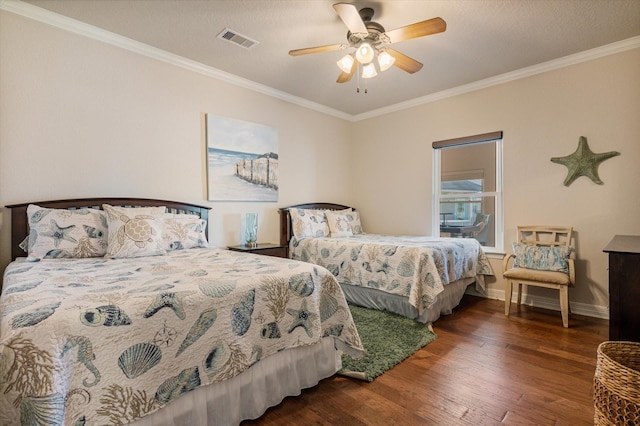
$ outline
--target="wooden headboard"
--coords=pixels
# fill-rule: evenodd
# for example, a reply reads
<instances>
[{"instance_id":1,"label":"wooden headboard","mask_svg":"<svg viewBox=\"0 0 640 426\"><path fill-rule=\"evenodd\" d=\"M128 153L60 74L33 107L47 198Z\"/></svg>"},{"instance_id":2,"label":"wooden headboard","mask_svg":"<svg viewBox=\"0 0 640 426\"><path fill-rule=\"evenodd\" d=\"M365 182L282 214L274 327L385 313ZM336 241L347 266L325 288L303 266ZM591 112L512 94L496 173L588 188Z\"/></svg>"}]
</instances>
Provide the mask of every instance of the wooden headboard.
<instances>
[{"instance_id":1,"label":"wooden headboard","mask_svg":"<svg viewBox=\"0 0 640 426\"><path fill-rule=\"evenodd\" d=\"M350 208L352 207L339 204L320 202L322 203L309 203L290 206L279 209L280 217L280 246L288 246L289 242L293 235L291 223L290 209L296 208L301 209L335 210L341 210Z\"/></svg>"},{"instance_id":2,"label":"wooden headboard","mask_svg":"<svg viewBox=\"0 0 640 426\"><path fill-rule=\"evenodd\" d=\"M5 206L11 210L11 256L13 261L18 257L27 255L18 245L27 237L29 230L27 216L27 208L29 204L34 204L41 207L59 209L68 209L73 210L81 208L89 208L102 209L102 204L108 204L116 206L131 207L142 207L167 206L167 212L174 213L181 213L194 214L207 221L207 226L204 234L208 236L209 207L205 206L173 201L150 199L128 198L86 198L84 199L74 199L42 201L11 205Z\"/></svg>"}]
</instances>

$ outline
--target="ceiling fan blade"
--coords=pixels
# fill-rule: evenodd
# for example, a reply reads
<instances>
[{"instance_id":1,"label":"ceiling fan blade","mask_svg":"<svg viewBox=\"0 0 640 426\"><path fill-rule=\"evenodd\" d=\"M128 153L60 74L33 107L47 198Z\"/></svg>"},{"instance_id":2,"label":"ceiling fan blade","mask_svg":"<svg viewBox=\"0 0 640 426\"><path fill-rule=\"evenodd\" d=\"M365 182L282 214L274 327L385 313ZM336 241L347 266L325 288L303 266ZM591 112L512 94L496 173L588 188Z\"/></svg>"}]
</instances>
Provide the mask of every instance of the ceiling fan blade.
<instances>
[{"instance_id":1,"label":"ceiling fan blade","mask_svg":"<svg viewBox=\"0 0 640 426\"><path fill-rule=\"evenodd\" d=\"M341 72L341 73L336 81L338 83L344 83L350 81L357 69L358 65L357 61L354 61L354 62L349 73Z\"/></svg>"},{"instance_id":2,"label":"ceiling fan blade","mask_svg":"<svg viewBox=\"0 0 640 426\"><path fill-rule=\"evenodd\" d=\"M288 55L295 56L303 55L307 54L320 53L344 49L348 46L344 43L340 44L327 45L314 47L290 50Z\"/></svg>"},{"instance_id":3,"label":"ceiling fan blade","mask_svg":"<svg viewBox=\"0 0 640 426\"><path fill-rule=\"evenodd\" d=\"M396 59L394 63L395 66L409 73L414 73L420 70L423 66L423 64L393 49L387 48L386 51L388 53Z\"/></svg>"},{"instance_id":4,"label":"ceiling fan blade","mask_svg":"<svg viewBox=\"0 0 640 426\"><path fill-rule=\"evenodd\" d=\"M334 9L338 15L347 27L351 33L358 33L367 34L368 31L357 9L353 4L343 3L337 3L333 5Z\"/></svg>"},{"instance_id":5,"label":"ceiling fan blade","mask_svg":"<svg viewBox=\"0 0 640 426\"><path fill-rule=\"evenodd\" d=\"M446 31L446 23L442 18L438 17L428 20L419 22L385 32L385 34L389 39L389 43L393 43L425 36Z\"/></svg>"}]
</instances>

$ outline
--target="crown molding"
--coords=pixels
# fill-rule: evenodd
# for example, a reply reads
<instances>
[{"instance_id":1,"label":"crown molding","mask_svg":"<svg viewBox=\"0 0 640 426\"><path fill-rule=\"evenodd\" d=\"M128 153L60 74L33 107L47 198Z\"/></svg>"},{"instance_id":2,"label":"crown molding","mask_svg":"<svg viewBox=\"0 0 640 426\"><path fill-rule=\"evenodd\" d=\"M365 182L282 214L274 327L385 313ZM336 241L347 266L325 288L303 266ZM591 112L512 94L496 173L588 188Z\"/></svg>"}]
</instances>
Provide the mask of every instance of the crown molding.
<instances>
[{"instance_id":1,"label":"crown molding","mask_svg":"<svg viewBox=\"0 0 640 426\"><path fill-rule=\"evenodd\" d=\"M351 122L356 122L407 109L528 77L633 49L640 48L640 35L631 38L510 72L388 106L356 115L349 114L290 94L185 58L134 40L64 16L18 0L0 0L0 9L80 35L115 46L161 61L243 88L291 103L315 111Z\"/></svg>"},{"instance_id":2,"label":"crown molding","mask_svg":"<svg viewBox=\"0 0 640 426\"><path fill-rule=\"evenodd\" d=\"M353 121L360 121L418 106L444 99L502 84L516 80L551 71L633 49L640 48L640 35L631 38L567 56L492 77L446 90L374 110L353 116Z\"/></svg>"},{"instance_id":3,"label":"crown molding","mask_svg":"<svg viewBox=\"0 0 640 426\"><path fill-rule=\"evenodd\" d=\"M353 115L316 103L235 75L171 53L137 41L53 12L38 7L18 0L0 0L0 9L53 26L60 29L121 48L151 58L183 68L224 82L278 99L348 121L353 121Z\"/></svg>"}]
</instances>

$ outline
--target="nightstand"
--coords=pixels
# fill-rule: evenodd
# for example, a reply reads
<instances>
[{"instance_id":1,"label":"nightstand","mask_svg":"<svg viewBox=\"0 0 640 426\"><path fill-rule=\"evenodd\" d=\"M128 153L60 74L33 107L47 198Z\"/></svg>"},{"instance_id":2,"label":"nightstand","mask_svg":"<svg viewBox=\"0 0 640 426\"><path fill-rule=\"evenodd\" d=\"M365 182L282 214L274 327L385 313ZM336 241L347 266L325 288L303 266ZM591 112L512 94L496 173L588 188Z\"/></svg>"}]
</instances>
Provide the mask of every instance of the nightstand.
<instances>
[{"instance_id":1,"label":"nightstand","mask_svg":"<svg viewBox=\"0 0 640 426\"><path fill-rule=\"evenodd\" d=\"M268 243L258 243L256 246L252 247L246 245L228 246L229 250L241 252L257 254L271 256L284 258L288 258L288 247L276 244Z\"/></svg>"}]
</instances>

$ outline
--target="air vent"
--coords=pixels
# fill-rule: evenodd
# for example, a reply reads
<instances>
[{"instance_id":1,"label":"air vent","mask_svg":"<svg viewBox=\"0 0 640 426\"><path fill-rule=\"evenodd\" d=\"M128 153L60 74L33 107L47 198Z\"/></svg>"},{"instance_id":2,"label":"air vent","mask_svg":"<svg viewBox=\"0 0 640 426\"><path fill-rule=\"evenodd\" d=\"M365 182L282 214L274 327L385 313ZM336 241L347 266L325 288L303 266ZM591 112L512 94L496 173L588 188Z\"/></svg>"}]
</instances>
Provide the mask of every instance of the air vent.
<instances>
[{"instance_id":1,"label":"air vent","mask_svg":"<svg viewBox=\"0 0 640 426\"><path fill-rule=\"evenodd\" d=\"M217 35L217 38L225 40L247 49L249 49L259 43L259 42L248 37L240 34L228 28L226 28Z\"/></svg>"}]
</instances>

